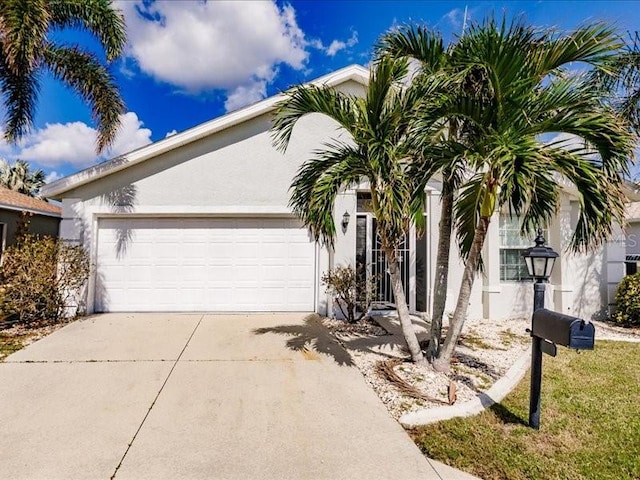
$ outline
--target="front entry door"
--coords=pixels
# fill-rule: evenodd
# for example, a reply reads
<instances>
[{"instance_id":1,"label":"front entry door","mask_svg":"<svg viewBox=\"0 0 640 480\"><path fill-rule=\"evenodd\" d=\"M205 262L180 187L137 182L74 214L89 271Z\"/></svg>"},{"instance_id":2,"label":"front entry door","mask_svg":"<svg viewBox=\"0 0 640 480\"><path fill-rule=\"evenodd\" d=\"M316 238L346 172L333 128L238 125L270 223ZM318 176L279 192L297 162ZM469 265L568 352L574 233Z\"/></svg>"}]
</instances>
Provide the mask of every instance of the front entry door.
<instances>
[{"instance_id":1,"label":"front entry door","mask_svg":"<svg viewBox=\"0 0 640 480\"><path fill-rule=\"evenodd\" d=\"M356 266L360 275L372 276L376 277L376 297L373 305L374 309L394 308L395 304L391 281L386 260L377 231L377 221L370 213L365 215L358 215L357 220L356 245ZM407 234L398 250L401 276L405 292L406 302L410 304L409 288L410 274L410 235Z\"/></svg>"}]
</instances>

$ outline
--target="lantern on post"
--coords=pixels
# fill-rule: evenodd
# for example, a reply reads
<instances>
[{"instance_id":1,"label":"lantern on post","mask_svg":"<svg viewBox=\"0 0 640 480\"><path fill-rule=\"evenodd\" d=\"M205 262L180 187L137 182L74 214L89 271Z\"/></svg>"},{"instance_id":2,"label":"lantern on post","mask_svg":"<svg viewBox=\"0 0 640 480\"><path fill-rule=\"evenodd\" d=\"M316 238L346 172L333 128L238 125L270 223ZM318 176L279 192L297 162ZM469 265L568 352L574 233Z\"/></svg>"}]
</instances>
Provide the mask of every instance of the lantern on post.
<instances>
[{"instance_id":1,"label":"lantern on post","mask_svg":"<svg viewBox=\"0 0 640 480\"><path fill-rule=\"evenodd\" d=\"M538 233L535 242L535 246L526 249L522 254L525 260L529 274L534 280L534 313L539 310L544 308L544 301L545 285L551 276L556 258L560 255L551 248L545 246L545 240L541 229L538 229ZM539 429L540 415L540 401L542 366L542 339L532 334L532 352L529 425L534 428ZM533 324L531 330L533 333Z\"/></svg>"}]
</instances>

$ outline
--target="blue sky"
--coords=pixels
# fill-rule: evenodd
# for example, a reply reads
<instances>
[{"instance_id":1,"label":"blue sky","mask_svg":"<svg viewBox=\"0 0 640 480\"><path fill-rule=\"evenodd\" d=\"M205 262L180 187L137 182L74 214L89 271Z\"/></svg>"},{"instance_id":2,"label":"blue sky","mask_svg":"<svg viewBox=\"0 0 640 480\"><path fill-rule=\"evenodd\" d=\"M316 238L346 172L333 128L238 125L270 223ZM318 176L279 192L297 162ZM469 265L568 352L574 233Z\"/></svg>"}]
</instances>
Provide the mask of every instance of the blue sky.
<instances>
[{"instance_id":1,"label":"blue sky","mask_svg":"<svg viewBox=\"0 0 640 480\"><path fill-rule=\"evenodd\" d=\"M129 42L125 56L110 66L124 97L127 108L121 131L111 150L99 157L95 153L95 133L87 107L61 84L44 76L34 130L17 147L0 143L0 157L11 159L22 158L48 173L51 180L70 174L103 160L184 130L276 93L294 84L312 79L353 63L365 64L369 61L373 46L380 34L397 25L412 22L425 24L442 32L447 39L453 39L462 30L465 7L470 21L479 21L487 15L524 15L527 21L535 26L568 29L587 22L605 21L624 31L637 31L640 25L640 8L637 2L625 1L434 2L420 1L260 1L207 2L186 0L156 1L123 0L115 3L123 10L128 27ZM56 34L58 40L81 44L97 52L97 44L89 35L71 31Z\"/></svg>"}]
</instances>

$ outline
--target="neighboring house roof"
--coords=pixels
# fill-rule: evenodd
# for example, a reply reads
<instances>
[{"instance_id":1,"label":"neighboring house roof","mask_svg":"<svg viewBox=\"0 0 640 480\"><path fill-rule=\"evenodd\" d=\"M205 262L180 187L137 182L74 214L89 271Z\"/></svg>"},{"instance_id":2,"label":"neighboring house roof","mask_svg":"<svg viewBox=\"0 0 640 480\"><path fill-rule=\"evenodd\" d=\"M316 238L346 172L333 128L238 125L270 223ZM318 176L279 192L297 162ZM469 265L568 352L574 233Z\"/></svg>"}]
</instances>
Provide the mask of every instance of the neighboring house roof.
<instances>
[{"instance_id":1,"label":"neighboring house roof","mask_svg":"<svg viewBox=\"0 0 640 480\"><path fill-rule=\"evenodd\" d=\"M41 190L43 196L54 198L59 198L65 193L73 189L175 149L272 111L279 102L284 99L284 94L278 94L249 106L222 116L133 151L89 168L44 186ZM349 81L354 81L366 86L369 76L369 70L362 66L353 64L312 81L308 84L336 86Z\"/></svg>"},{"instance_id":2,"label":"neighboring house roof","mask_svg":"<svg viewBox=\"0 0 640 480\"><path fill-rule=\"evenodd\" d=\"M61 216L61 207L47 202L43 200L26 195L0 186L0 209L4 209L30 212L41 215L59 217Z\"/></svg>"}]
</instances>

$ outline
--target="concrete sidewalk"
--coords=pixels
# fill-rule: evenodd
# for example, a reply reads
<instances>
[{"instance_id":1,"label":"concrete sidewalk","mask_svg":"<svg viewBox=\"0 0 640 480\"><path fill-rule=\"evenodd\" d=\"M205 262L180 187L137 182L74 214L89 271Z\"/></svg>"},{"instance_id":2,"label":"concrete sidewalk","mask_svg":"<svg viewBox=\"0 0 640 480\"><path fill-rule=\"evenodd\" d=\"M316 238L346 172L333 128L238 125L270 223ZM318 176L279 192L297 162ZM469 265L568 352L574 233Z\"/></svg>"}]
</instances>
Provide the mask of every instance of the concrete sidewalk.
<instances>
[{"instance_id":1,"label":"concrete sidewalk","mask_svg":"<svg viewBox=\"0 0 640 480\"><path fill-rule=\"evenodd\" d=\"M15 479L336 479L465 479L474 477L426 459L387 411L342 350L312 318L299 314L231 315L173 314L108 314L76 322L8 358L0 367L0 478ZM295 350L311 340L315 348Z\"/></svg>"}]
</instances>

